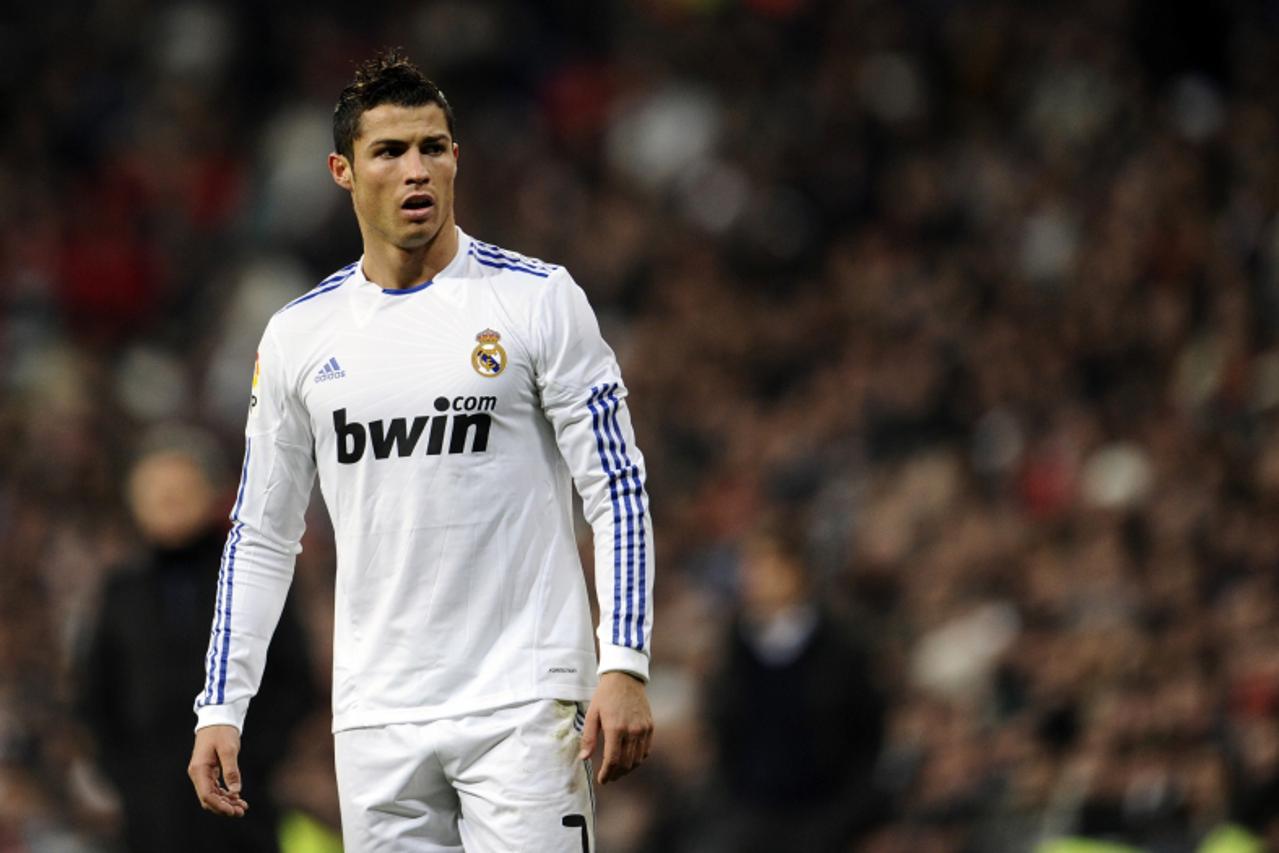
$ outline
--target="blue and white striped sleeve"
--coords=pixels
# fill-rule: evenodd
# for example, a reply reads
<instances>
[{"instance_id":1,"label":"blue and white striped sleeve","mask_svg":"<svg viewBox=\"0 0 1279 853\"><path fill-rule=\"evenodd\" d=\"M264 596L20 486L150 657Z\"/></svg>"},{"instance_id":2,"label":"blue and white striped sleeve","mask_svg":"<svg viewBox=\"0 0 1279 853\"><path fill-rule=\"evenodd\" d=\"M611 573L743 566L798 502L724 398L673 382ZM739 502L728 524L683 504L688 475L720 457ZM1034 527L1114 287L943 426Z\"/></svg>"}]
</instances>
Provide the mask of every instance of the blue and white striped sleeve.
<instances>
[{"instance_id":1,"label":"blue and white striped sleeve","mask_svg":"<svg viewBox=\"0 0 1279 853\"><path fill-rule=\"evenodd\" d=\"M272 328L269 324L261 342L255 366L245 438L244 460L231 516L232 526L222 553L203 687L196 699L197 728L226 723L242 730L250 699L257 691L265 665L268 644L278 622L290 587L315 473L309 418L290 390L284 362Z\"/></svg>"},{"instance_id":2,"label":"blue and white striped sleeve","mask_svg":"<svg viewBox=\"0 0 1279 853\"><path fill-rule=\"evenodd\" d=\"M598 630L600 654L599 672L626 671L647 681L651 644L654 553L644 460L636 442L626 402L627 392L614 354L603 339L585 294L564 270L558 270L549 279L536 316L537 380L544 410L553 427L559 448L570 470L594 536L595 578L600 615Z\"/></svg>"}]
</instances>

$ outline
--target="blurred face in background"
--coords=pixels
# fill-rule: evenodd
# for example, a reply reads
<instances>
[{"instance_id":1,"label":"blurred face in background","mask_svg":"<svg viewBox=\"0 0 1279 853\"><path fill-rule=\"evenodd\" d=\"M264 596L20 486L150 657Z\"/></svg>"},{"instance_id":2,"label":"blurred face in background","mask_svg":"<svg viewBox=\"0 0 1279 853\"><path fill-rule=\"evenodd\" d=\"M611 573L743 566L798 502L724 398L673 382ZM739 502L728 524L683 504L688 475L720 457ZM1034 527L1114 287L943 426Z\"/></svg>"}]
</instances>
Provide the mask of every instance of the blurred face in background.
<instances>
[{"instance_id":1,"label":"blurred face in background","mask_svg":"<svg viewBox=\"0 0 1279 853\"><path fill-rule=\"evenodd\" d=\"M446 115L438 105L431 103L414 107L382 104L363 113L353 147L353 162L339 154L330 154L329 165L335 182L352 193L354 207L366 245L375 240L408 251L429 247L444 228L454 228L453 193L459 152L448 129Z\"/></svg>"},{"instance_id":2,"label":"blurred face in background","mask_svg":"<svg viewBox=\"0 0 1279 853\"><path fill-rule=\"evenodd\" d=\"M807 602L808 596L807 572L804 566L776 543L764 536L748 542L741 565L741 593L743 606L748 616L754 619L765 620L793 606Z\"/></svg>"},{"instance_id":3,"label":"blurred face in background","mask_svg":"<svg viewBox=\"0 0 1279 853\"><path fill-rule=\"evenodd\" d=\"M128 496L130 507L138 527L145 539L152 544L164 548L181 547L208 530L214 519L217 495L203 468L192 458L178 451L165 451L144 456L134 467L128 480Z\"/></svg>"}]
</instances>

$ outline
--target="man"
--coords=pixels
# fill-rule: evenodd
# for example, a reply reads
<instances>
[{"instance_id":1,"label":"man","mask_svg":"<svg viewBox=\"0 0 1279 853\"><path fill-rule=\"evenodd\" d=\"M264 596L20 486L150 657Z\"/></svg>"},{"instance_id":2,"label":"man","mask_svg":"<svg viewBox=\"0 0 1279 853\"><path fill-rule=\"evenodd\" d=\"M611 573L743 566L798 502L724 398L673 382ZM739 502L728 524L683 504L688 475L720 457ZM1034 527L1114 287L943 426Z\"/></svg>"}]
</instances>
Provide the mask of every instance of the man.
<instances>
[{"instance_id":1,"label":"man","mask_svg":"<svg viewBox=\"0 0 1279 853\"><path fill-rule=\"evenodd\" d=\"M106 583L94 623L77 659L76 695L79 714L94 738L99 766L118 791L121 800L125 848L132 853L159 853L237 850L252 853L277 852L278 812L265 789L272 774L287 756L292 729L314 706L316 692L303 629L286 608L273 642L271 676L255 703L256 748L246 758L240 771L263 795L249 819L235 822L219 821L201 811L185 789L173 786L170 773L189 745L190 727L178 704L186 701L191 666L204 652L204 641L191 627L203 621L214 604L215 589L208 582L208 568L216 561L226 534L217 501L227 475L212 440L199 431L165 427L149 435L127 478L127 501L146 549L134 563L114 573Z\"/></svg>"},{"instance_id":2,"label":"man","mask_svg":"<svg viewBox=\"0 0 1279 853\"><path fill-rule=\"evenodd\" d=\"M810 575L802 523L793 517L771 520L747 539L740 565L741 606L735 615L719 670L709 681L708 728L713 732L722 776L718 789L725 807L703 848L744 853L789 849L815 851L859 849L855 842L882 810L872 783L872 772L883 741L884 699L872 676L870 651L823 603Z\"/></svg>"},{"instance_id":3,"label":"man","mask_svg":"<svg viewBox=\"0 0 1279 853\"><path fill-rule=\"evenodd\" d=\"M230 816L246 813L237 766L239 734L287 587L315 472L334 523L338 550L333 699L336 766L347 850L590 851L594 829L590 758L602 733L601 784L620 777L645 760L653 727L645 693L652 617L653 552L642 457L635 445L618 368L583 294L564 269L474 240L455 225L453 195L458 156L452 110L441 91L394 51L363 65L338 101L329 169L335 182L351 194L364 245L363 257L280 310L266 326L255 370L243 471L224 553L190 775L205 808ZM586 589L572 534L571 483L594 530L600 652L596 662Z\"/></svg>"}]
</instances>

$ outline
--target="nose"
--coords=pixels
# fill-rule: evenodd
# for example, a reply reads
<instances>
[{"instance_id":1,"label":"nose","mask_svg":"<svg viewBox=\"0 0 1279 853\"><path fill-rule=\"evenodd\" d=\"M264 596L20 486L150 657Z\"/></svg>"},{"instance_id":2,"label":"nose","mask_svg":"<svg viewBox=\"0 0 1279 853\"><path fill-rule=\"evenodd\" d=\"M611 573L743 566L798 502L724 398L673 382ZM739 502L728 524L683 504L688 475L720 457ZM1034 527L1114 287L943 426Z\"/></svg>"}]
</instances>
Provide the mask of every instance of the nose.
<instances>
[{"instance_id":1,"label":"nose","mask_svg":"<svg viewBox=\"0 0 1279 853\"><path fill-rule=\"evenodd\" d=\"M405 154L406 174L405 179L408 184L422 184L429 183L430 179L426 158L421 152L416 149L412 149Z\"/></svg>"}]
</instances>

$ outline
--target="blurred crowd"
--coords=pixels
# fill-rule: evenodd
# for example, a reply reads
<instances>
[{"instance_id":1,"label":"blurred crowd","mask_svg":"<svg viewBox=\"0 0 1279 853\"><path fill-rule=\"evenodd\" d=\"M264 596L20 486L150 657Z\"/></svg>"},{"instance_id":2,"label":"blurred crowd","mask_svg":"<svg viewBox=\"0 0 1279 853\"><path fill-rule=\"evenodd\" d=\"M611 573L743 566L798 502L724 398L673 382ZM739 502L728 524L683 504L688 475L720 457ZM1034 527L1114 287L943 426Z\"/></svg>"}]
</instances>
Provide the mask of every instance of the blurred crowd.
<instances>
[{"instance_id":1,"label":"blurred crowd","mask_svg":"<svg viewBox=\"0 0 1279 853\"><path fill-rule=\"evenodd\" d=\"M1279 849L1279 96L1279 6L1276 2L688 0L388 2L359 12L351 4L49 0L0 12L0 74L7 119L0 152L0 852L121 850L122 793L93 720L111 684L86 694L86 659L113 579L153 548L125 488L158 428L194 430L236 460L255 348L267 316L361 251L348 199L325 175L333 103L356 63L384 44L402 45L441 84L457 111L459 225L485 240L568 267L587 291L622 364L647 469L659 553L652 699L659 729L651 762L623 783L600 791L600 848L615 851L863 850L872 853L1051 850L1069 840L1156 852ZM282 808L326 827L337 825L324 698L295 726L270 788ZM333 555L327 518L317 497L296 574L294 603L323 697L331 648ZM205 467L229 510L235 470ZM176 750L164 785L185 786L186 753ZM154 711L193 725L188 703ZM184 691L195 697L203 664L195 658Z\"/></svg>"}]
</instances>

